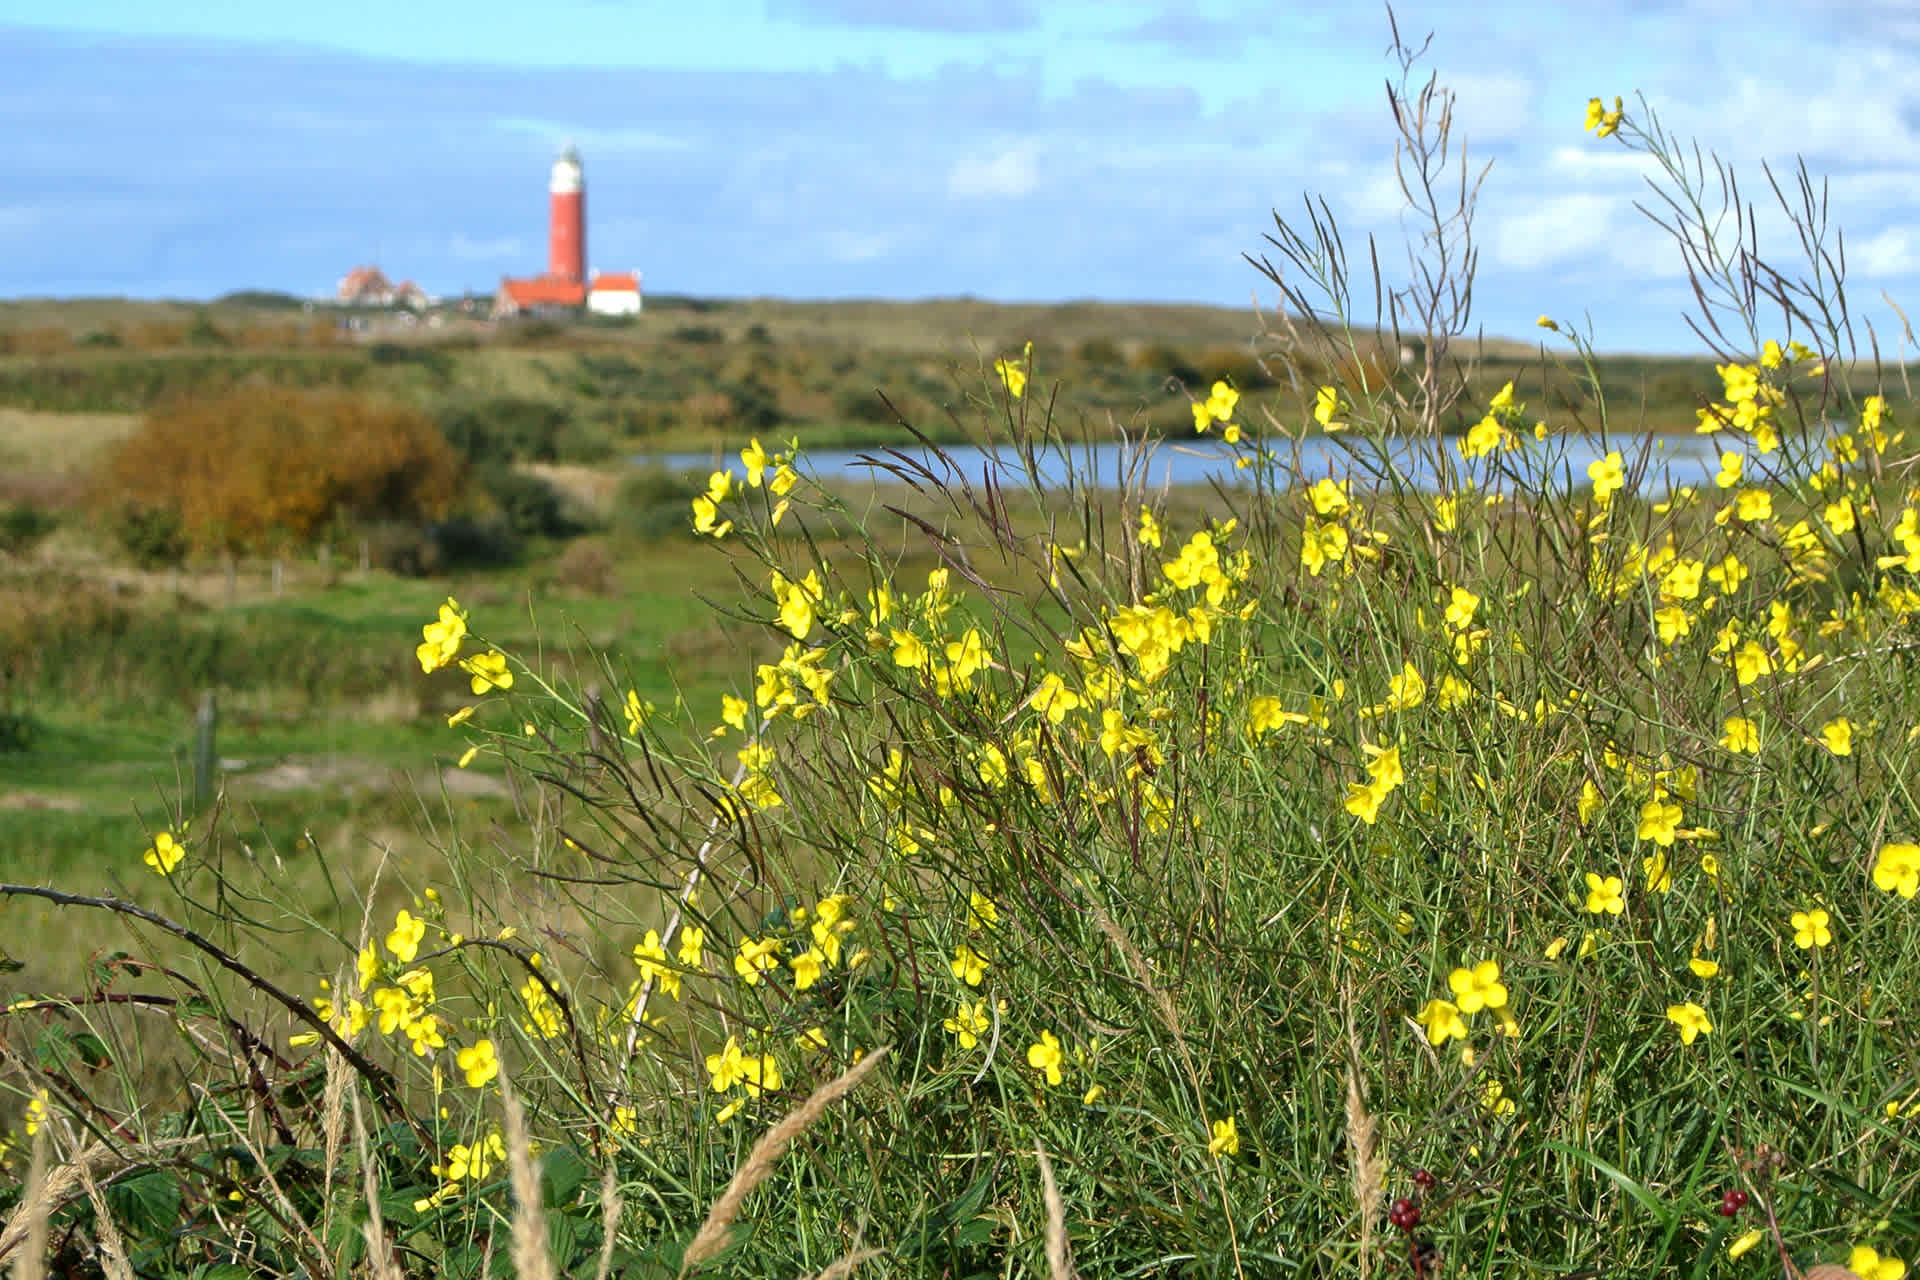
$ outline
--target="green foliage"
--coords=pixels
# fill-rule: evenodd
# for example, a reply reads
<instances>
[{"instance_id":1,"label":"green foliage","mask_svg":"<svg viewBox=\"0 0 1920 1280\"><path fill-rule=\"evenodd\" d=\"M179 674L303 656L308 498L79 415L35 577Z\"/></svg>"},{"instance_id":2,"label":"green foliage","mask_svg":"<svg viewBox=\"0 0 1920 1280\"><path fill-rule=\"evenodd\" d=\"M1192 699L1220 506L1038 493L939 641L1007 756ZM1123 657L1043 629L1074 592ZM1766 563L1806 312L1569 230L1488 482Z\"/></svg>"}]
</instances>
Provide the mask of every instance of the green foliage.
<instances>
[{"instance_id":1,"label":"green foliage","mask_svg":"<svg viewBox=\"0 0 1920 1280\"><path fill-rule=\"evenodd\" d=\"M1685 221L1698 297L1730 299L1754 349L1705 388L1727 478L1674 490L1614 448L1577 467L1574 439L1524 386L1488 390L1446 352L1471 323L1442 270L1472 222L1434 207L1411 281L1387 292L1426 324L1412 368L1362 347L1320 223L1280 230L1272 272L1328 341L1290 364L1345 433L1347 469L1309 481L1289 469L1300 436L1269 436L1223 391L1209 422L1253 481L1201 514L1133 489L1041 491L1013 464L960 488L900 463L927 505L883 520L754 442L708 479L637 472L616 528L698 516L737 587L706 618L761 638L730 694L673 697L634 671L656 655L605 651L571 668L496 634L517 604L429 595L392 654L459 695L445 742L508 771L518 817L473 846L449 827L443 873L399 907L354 910L365 886L327 868L325 912L216 821L155 836L137 918L165 965L105 956L75 990L7 1006L8 1083L70 1144L107 1129L133 1155L117 1216L146 1271L351 1274L364 1266L372 1186L410 1272L506 1273L510 1223L559 1273L813 1275L864 1243L889 1274L935 1278L1055 1272L1050 1227L1084 1274L1741 1275L1751 1247L1797 1270L1912 1255L1920 1224L1920 496L1898 480L1912 447L1884 402L1838 369L1834 304L1793 312L1820 348L1767 345L1741 270L1790 279L1745 257L1716 258L1718 220ZM989 356L967 384L966 415L979 437L1058 450L1067 442L1038 388L1022 393L1045 355ZM147 1008L162 1008L198 1061L192 1087L142 1098L119 1071ZM1582 334L1533 387L1615 429L1621 412ZM1406 164L1451 153L1404 49L1397 110ZM291 987L242 959L309 940L323 958ZM4 893L66 911L128 914L119 898L59 900L31 884ZM1657 163L1679 153L1649 120L1610 121ZM66 1241L103 1235L76 1193L59 1210ZM511 1158L533 1161L530 1200L510 1186ZM245 1231L177 1231L168 1220L245 1223Z\"/></svg>"},{"instance_id":2,"label":"green foliage","mask_svg":"<svg viewBox=\"0 0 1920 1280\"><path fill-rule=\"evenodd\" d=\"M611 528L626 538L647 541L685 538L690 518L689 509L691 501L706 489L704 478L690 474L675 474L661 467L636 467L622 479L614 503Z\"/></svg>"},{"instance_id":3,"label":"green foliage","mask_svg":"<svg viewBox=\"0 0 1920 1280\"><path fill-rule=\"evenodd\" d=\"M175 507L135 501L122 501L111 508L106 517L110 531L120 548L134 564L148 570L181 565L191 548L183 514Z\"/></svg>"},{"instance_id":4,"label":"green foliage","mask_svg":"<svg viewBox=\"0 0 1920 1280\"><path fill-rule=\"evenodd\" d=\"M539 476L504 466L495 465L482 468L477 475L478 487L498 510L508 529L519 538L564 538L579 532L579 527L566 513L561 496L548 481Z\"/></svg>"},{"instance_id":5,"label":"green foliage","mask_svg":"<svg viewBox=\"0 0 1920 1280\"><path fill-rule=\"evenodd\" d=\"M454 400L442 405L436 416L437 425L458 454L472 464L505 463L524 461L552 462L560 459L560 440L569 420L566 411L558 405L519 397L499 397L481 400Z\"/></svg>"},{"instance_id":6,"label":"green foliage","mask_svg":"<svg viewBox=\"0 0 1920 1280\"><path fill-rule=\"evenodd\" d=\"M212 352L174 355L95 354L0 365L0 403L32 410L76 413L145 411L174 396L214 396L229 389L263 384L304 390L360 388L369 381L372 366L364 356L353 352Z\"/></svg>"},{"instance_id":7,"label":"green foliage","mask_svg":"<svg viewBox=\"0 0 1920 1280\"><path fill-rule=\"evenodd\" d=\"M36 504L21 502L0 506L0 553L20 554L29 551L58 526L58 518L54 513Z\"/></svg>"}]
</instances>

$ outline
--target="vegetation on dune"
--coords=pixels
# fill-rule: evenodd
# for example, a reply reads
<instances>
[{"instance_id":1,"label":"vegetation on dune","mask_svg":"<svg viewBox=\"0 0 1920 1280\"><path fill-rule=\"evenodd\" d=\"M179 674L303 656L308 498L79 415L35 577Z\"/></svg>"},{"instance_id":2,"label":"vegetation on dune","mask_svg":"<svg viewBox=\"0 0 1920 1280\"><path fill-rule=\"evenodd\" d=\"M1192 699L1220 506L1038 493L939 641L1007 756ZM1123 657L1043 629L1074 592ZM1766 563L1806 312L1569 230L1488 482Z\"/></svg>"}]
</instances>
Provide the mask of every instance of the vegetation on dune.
<instances>
[{"instance_id":1,"label":"vegetation on dune","mask_svg":"<svg viewBox=\"0 0 1920 1280\"><path fill-rule=\"evenodd\" d=\"M177 812L116 854L132 894L0 884L10 903L126 925L149 951L105 954L68 990L24 986L0 1016L0 1077L23 1107L0 1251L149 1275L1140 1276L1611 1274L1900 1278L1920 1241L1920 943L1914 627L1920 616L1920 496L1900 407L1851 363L1839 276L1815 211L1790 207L1811 261L1797 274L1718 234L1720 178L1641 113L1593 101L1587 126L1660 164L1715 358L1696 421L1723 449L1713 483L1666 491L1624 445L1569 480L1562 406L1467 362L1474 189L1451 171L1445 94L1404 49L1393 102L1420 230L1406 282L1352 288L1334 227L1278 224L1265 268L1309 325L1274 385L1313 370L1286 416L1231 376L1194 381L1178 406L1189 430L1225 441L1247 481L1200 512L1152 492L1039 491L1036 453L1074 439L1044 346L987 351L963 401L969 431L1020 445L983 480L901 453L889 497L868 501L809 480L792 444L751 436L690 495L652 477L734 586L697 617L759 638L746 679L642 688L617 650L563 664L515 627L507 601L425 595L398 654L444 702L438 732L460 769L497 769L514 806L479 837L448 817L432 875L322 873L289 892L283 863L211 815ZM1543 317L1587 425L1621 429L1589 335ZM1299 477L1288 452L1310 430L1345 442L1344 469ZM1361 334L1405 325L1432 359L1386 368ZM196 1073L154 1069L156 1027L175 1032ZM1351 309L1363 291L1389 311L1369 327Z\"/></svg>"},{"instance_id":2,"label":"vegetation on dune","mask_svg":"<svg viewBox=\"0 0 1920 1280\"><path fill-rule=\"evenodd\" d=\"M277 538L306 543L328 528L375 516L416 520L444 513L455 497L459 460L444 438L422 415L341 395L256 388L210 398L175 401L150 414L140 430L120 445L109 463L102 501L148 523L161 511L177 518L187 545L200 550L264 549Z\"/></svg>"}]
</instances>

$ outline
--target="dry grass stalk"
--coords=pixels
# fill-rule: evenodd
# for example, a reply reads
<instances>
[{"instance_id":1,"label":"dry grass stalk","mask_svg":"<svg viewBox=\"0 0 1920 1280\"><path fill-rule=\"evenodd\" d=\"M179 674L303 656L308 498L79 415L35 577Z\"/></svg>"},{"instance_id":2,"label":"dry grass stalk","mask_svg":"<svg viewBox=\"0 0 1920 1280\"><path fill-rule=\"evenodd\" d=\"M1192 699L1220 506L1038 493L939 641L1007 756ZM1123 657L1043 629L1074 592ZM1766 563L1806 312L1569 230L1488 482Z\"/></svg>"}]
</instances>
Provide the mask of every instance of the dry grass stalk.
<instances>
[{"instance_id":1,"label":"dry grass stalk","mask_svg":"<svg viewBox=\"0 0 1920 1280\"><path fill-rule=\"evenodd\" d=\"M316 1275L324 1276L330 1274L328 1254L323 1244L278 1181L265 1152L250 1134L241 1129L224 1110L214 1106L212 1111L221 1118L238 1142L247 1150L274 1200L283 1223L287 1225L294 1243L308 1253L309 1265Z\"/></svg>"},{"instance_id":2,"label":"dry grass stalk","mask_svg":"<svg viewBox=\"0 0 1920 1280\"><path fill-rule=\"evenodd\" d=\"M322 1131L324 1152L323 1203L326 1207L322 1235L331 1239L331 1223L334 1200L334 1178L345 1143L347 1110L346 1101L350 1073L343 1057L334 1049L327 1047L324 1055L325 1079L323 1090Z\"/></svg>"},{"instance_id":3,"label":"dry grass stalk","mask_svg":"<svg viewBox=\"0 0 1920 1280\"><path fill-rule=\"evenodd\" d=\"M1045 1248L1050 1280L1073 1280L1074 1273L1065 1221L1064 1204L1059 1192L1050 1160L1043 1148L1037 1142L1035 1149L1042 1181L1043 1201L1046 1213Z\"/></svg>"},{"instance_id":4,"label":"dry grass stalk","mask_svg":"<svg viewBox=\"0 0 1920 1280\"><path fill-rule=\"evenodd\" d=\"M600 1189L603 1237L595 1280L608 1280L611 1270L613 1255L617 1240L617 1230L625 1205L619 1194L618 1181L614 1167L610 1163L603 1173Z\"/></svg>"},{"instance_id":5,"label":"dry grass stalk","mask_svg":"<svg viewBox=\"0 0 1920 1280\"><path fill-rule=\"evenodd\" d=\"M760 1137L713 1205L699 1232L684 1252L680 1275L684 1275L719 1253L725 1246L728 1230L737 1219L746 1199L770 1174L792 1140L818 1120L834 1102L858 1085L889 1054L889 1045L870 1052L841 1075L814 1090L804 1102Z\"/></svg>"},{"instance_id":6,"label":"dry grass stalk","mask_svg":"<svg viewBox=\"0 0 1920 1280\"><path fill-rule=\"evenodd\" d=\"M1097 927L1120 951L1135 979L1152 999L1164 1024L1184 1050L1186 1039L1178 1013L1171 996L1155 982L1145 959L1131 939L1101 906L1095 905L1091 911Z\"/></svg>"},{"instance_id":7,"label":"dry grass stalk","mask_svg":"<svg viewBox=\"0 0 1920 1280\"><path fill-rule=\"evenodd\" d=\"M715 848L722 819L718 814L709 823L702 842L695 853L694 865L688 872L661 934L662 939L673 937L680 928L685 912L706 872L709 858ZM625 1078L637 1048L639 1035L645 1024L646 1013L656 983L651 975L643 981L628 1022L618 1078ZM744 765L736 769L731 784L737 789L745 779L746 769ZM609 1094L607 1119L611 1119L614 1100Z\"/></svg>"},{"instance_id":8,"label":"dry grass stalk","mask_svg":"<svg viewBox=\"0 0 1920 1280\"><path fill-rule=\"evenodd\" d=\"M109 1280L135 1280L135 1275L128 1259L123 1238L95 1179L84 1163L79 1166L80 1177L86 1194L95 1212L95 1230L99 1246L102 1269Z\"/></svg>"},{"instance_id":9,"label":"dry grass stalk","mask_svg":"<svg viewBox=\"0 0 1920 1280\"><path fill-rule=\"evenodd\" d=\"M96 1178L113 1166L133 1167L165 1163L185 1149L204 1145L204 1137L175 1139L143 1146L124 1146L118 1152L99 1142L87 1147L48 1172L41 1146L46 1131L44 1126L36 1137L35 1152L21 1199L0 1230L0 1261L9 1257L24 1244L31 1244L33 1231L41 1232L39 1249L44 1250L44 1231L51 1216L70 1200L85 1193L82 1172ZM25 1257L14 1258L15 1279L25 1274L37 1279L43 1275L43 1258L28 1264ZM21 1265L32 1265L32 1271L22 1273Z\"/></svg>"},{"instance_id":10,"label":"dry grass stalk","mask_svg":"<svg viewBox=\"0 0 1920 1280\"><path fill-rule=\"evenodd\" d=\"M383 1229L370 1217L363 1225L363 1233L366 1241L368 1265L368 1273L372 1280L404 1280L404 1276L398 1267Z\"/></svg>"},{"instance_id":11,"label":"dry grass stalk","mask_svg":"<svg viewBox=\"0 0 1920 1280\"><path fill-rule=\"evenodd\" d=\"M368 1218L363 1224L371 1280L403 1280L403 1275L395 1260L386 1234L369 1139L366 1132L358 1092L350 1094L355 1147L360 1163L365 1198L368 1206Z\"/></svg>"},{"instance_id":12,"label":"dry grass stalk","mask_svg":"<svg viewBox=\"0 0 1920 1280\"><path fill-rule=\"evenodd\" d=\"M50 1218L60 1200L49 1193L53 1180L47 1176L47 1126L44 1117L36 1131L31 1150L28 1174L19 1205L0 1238L0 1256L24 1242L24 1248L13 1264L13 1280L45 1280L45 1256ZM63 1174L76 1167L86 1168L84 1154L79 1161L64 1165L55 1174Z\"/></svg>"},{"instance_id":13,"label":"dry grass stalk","mask_svg":"<svg viewBox=\"0 0 1920 1280\"><path fill-rule=\"evenodd\" d=\"M868 1247L843 1256L815 1275L809 1280L844 1280L860 1265L882 1255L883 1249Z\"/></svg>"},{"instance_id":14,"label":"dry grass stalk","mask_svg":"<svg viewBox=\"0 0 1920 1280\"><path fill-rule=\"evenodd\" d=\"M1378 1153L1375 1122L1367 1108L1365 1085L1360 1069L1360 1048L1353 1016L1353 1002L1351 988L1343 985L1343 999L1348 1047L1346 1103L1346 1136L1351 1162L1351 1184L1360 1216L1359 1257L1359 1276L1363 1280L1370 1276L1373 1240L1378 1228L1384 1181L1384 1163Z\"/></svg>"},{"instance_id":15,"label":"dry grass stalk","mask_svg":"<svg viewBox=\"0 0 1920 1280\"><path fill-rule=\"evenodd\" d=\"M547 1245L548 1240L539 1181L531 1153L531 1144L522 1107L504 1072L500 1078L504 1116L504 1130L514 1202L511 1237L512 1260L519 1280L555 1280Z\"/></svg>"}]
</instances>

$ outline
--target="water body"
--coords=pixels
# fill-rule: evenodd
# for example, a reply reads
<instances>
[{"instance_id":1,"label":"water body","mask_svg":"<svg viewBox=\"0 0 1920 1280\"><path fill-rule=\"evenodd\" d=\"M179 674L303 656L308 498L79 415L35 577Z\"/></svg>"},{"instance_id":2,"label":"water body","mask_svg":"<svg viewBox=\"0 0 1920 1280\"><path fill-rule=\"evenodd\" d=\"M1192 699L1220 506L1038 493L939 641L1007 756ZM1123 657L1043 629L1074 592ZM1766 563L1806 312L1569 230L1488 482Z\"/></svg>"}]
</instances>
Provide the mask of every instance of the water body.
<instances>
[{"instance_id":1,"label":"water body","mask_svg":"<svg viewBox=\"0 0 1920 1280\"><path fill-rule=\"evenodd\" d=\"M1643 466L1639 492L1663 492L1679 486L1710 484L1718 468L1722 445L1715 438L1694 435L1642 434L1599 437L1559 435L1542 442L1529 440L1515 450L1467 463L1452 438L1441 443L1456 481L1470 476L1482 490L1535 485L1543 475L1559 490L1586 486L1588 465L1616 449L1623 454L1629 473ZM1085 487L1117 490L1130 475L1135 488L1147 490L1191 486L1252 487L1260 479L1258 462L1240 470L1234 460L1249 455L1215 439L1168 443L1107 442L1035 455L1032 474L1043 489L1064 489L1074 477ZM1008 446L947 445L937 452L915 443L892 449L877 447L802 452L796 469L819 480L901 483L906 475L920 481L979 483L990 469L1003 487L1021 488L1029 473L1018 451ZM1382 460L1374 445L1356 437L1336 435L1275 444L1268 485L1285 489L1327 476L1353 479L1362 490L1380 476ZM1395 470L1415 489L1438 491L1442 485L1433 442L1392 441L1386 450ZM736 455L636 455L634 463L693 473L738 464Z\"/></svg>"}]
</instances>

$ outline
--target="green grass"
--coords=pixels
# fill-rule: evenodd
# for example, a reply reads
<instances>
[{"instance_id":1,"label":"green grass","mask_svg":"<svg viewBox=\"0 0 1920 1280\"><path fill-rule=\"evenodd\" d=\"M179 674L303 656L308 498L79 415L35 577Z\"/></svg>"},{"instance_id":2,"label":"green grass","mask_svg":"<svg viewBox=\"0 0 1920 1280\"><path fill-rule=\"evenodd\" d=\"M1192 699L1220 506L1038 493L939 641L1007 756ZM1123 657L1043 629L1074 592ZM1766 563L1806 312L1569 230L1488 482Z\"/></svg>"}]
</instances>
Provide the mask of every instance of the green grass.
<instances>
[{"instance_id":1,"label":"green grass","mask_svg":"<svg viewBox=\"0 0 1920 1280\"><path fill-rule=\"evenodd\" d=\"M1580 335L1558 373L1491 361L1423 448L1457 469L1431 494L1397 468L1405 382L1341 381L1360 484L1299 486L1273 466L1248 395L1241 452L1260 485L1233 495L953 492L794 487L785 506L725 455L724 541L622 540L606 594L566 589L563 560L427 583L373 575L225 605L121 596L80 571L32 570L10 585L7 709L42 730L7 781L49 808L0 808L10 865L133 898L166 920L18 889L4 910L10 989L44 995L0 1012L1 1076L64 1153L97 1132L128 1153L108 1207L142 1275L358 1274L367 1178L408 1273L481 1278L514 1224L560 1274L810 1276L869 1244L875 1274L955 1276L1080 1275L1740 1276L1838 1261L1885 1280L1920 1246L1920 803L1919 492L1903 487L1917 446L1858 365L1751 353L1725 380L1695 364L1596 360ZM629 362L649 330L535 334L512 373L625 414L705 377L675 413L744 414L776 393L832 397L735 324L778 309L686 303L656 310L672 355ZM1682 495L1636 492L1615 456L1567 493L1531 425L1636 427L1700 394L1767 419L1720 442L1749 461L1739 486ZM245 757L222 810L172 828L185 852L160 876L139 855L178 805L176 760L196 690L217 685L233 710L220 752ZM1078 430L1078 406L968 391L954 402L969 434L1053 441ZM1700 213L1702 295L1745 297ZM53 1223L83 1250L114 1237L77 1194ZM457 382L460 352L380 364ZM1659 160L1667 135L1633 116L1620 139ZM872 359L928 397L908 354L876 344ZM264 784L277 765L312 770L309 789ZM1487 415L1487 456L1449 430ZM473 694L459 662L513 676ZM910 314L874 307L857 322L908 328ZM672 480L622 490L681 505ZM1487 404L1509 377L1528 411ZM506 1151L538 1164L508 1186ZM1147 363L1094 388L1120 396ZM160 969L100 954L126 944Z\"/></svg>"}]
</instances>

